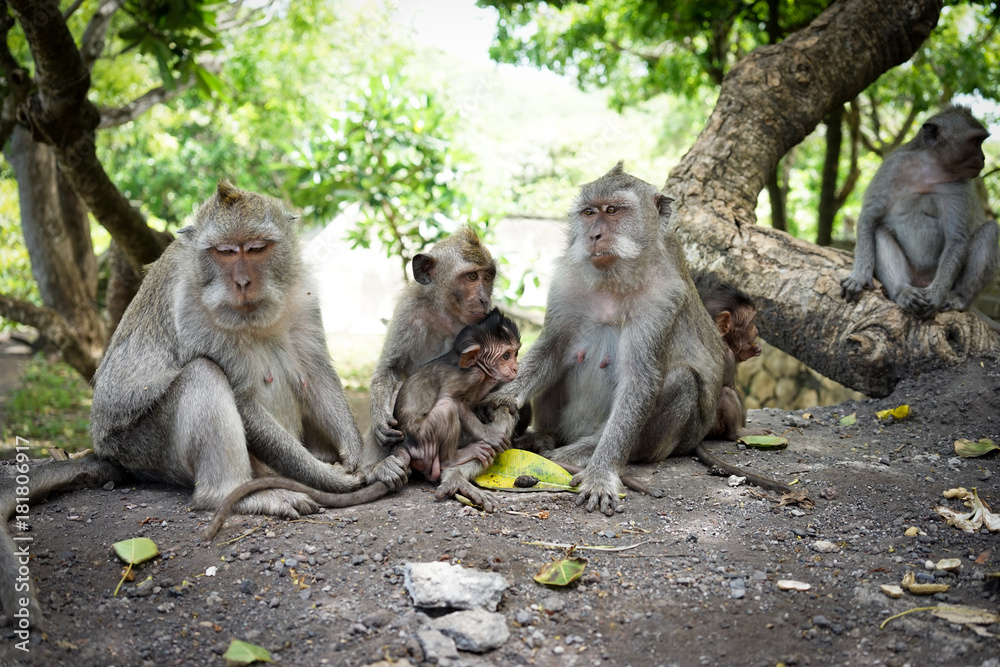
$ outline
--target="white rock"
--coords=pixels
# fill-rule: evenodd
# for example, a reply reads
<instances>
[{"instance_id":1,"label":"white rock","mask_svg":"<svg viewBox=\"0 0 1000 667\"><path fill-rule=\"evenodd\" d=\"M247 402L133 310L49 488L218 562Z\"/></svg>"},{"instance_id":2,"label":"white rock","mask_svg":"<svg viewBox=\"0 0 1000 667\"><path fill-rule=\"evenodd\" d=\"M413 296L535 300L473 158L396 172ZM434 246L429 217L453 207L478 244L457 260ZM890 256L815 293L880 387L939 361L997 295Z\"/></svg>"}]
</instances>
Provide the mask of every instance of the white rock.
<instances>
[{"instance_id":1,"label":"white rock","mask_svg":"<svg viewBox=\"0 0 1000 667\"><path fill-rule=\"evenodd\" d=\"M498 613L489 612L481 609L450 613L433 621L430 626L453 640L459 650L477 653L484 653L502 646L509 638L509 633L504 616Z\"/></svg>"},{"instance_id":2,"label":"white rock","mask_svg":"<svg viewBox=\"0 0 1000 667\"><path fill-rule=\"evenodd\" d=\"M404 585L416 606L428 608L484 609L495 611L504 591L508 587L508 583L502 575L492 572L482 572L443 562L432 562L428 563L407 563L404 572Z\"/></svg>"},{"instance_id":3,"label":"white rock","mask_svg":"<svg viewBox=\"0 0 1000 667\"><path fill-rule=\"evenodd\" d=\"M448 661L458 659L459 655L454 641L437 630L429 628L425 628L417 631L416 635L418 641L423 649L426 661L440 663L444 661Z\"/></svg>"}]
</instances>

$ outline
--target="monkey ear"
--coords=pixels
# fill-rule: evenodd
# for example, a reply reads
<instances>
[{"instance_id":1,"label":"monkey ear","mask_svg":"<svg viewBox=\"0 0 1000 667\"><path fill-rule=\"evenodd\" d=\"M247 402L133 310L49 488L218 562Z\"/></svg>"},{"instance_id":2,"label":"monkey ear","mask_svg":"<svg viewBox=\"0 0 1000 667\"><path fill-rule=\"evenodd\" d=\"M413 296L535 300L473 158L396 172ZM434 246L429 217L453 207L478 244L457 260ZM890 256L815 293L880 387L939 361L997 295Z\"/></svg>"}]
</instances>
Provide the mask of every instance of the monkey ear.
<instances>
[{"instance_id":1,"label":"monkey ear","mask_svg":"<svg viewBox=\"0 0 1000 667\"><path fill-rule=\"evenodd\" d=\"M419 253L412 258L412 269L415 281L422 285L427 285L431 283L433 278L433 271L436 264L436 259L429 254Z\"/></svg>"},{"instance_id":2,"label":"monkey ear","mask_svg":"<svg viewBox=\"0 0 1000 667\"><path fill-rule=\"evenodd\" d=\"M715 321L719 330L721 335L726 336L732 329L732 317L730 311L722 311L715 316Z\"/></svg>"},{"instance_id":3,"label":"monkey ear","mask_svg":"<svg viewBox=\"0 0 1000 667\"><path fill-rule=\"evenodd\" d=\"M925 144L932 147L937 141L939 137L939 128L936 124L927 122L921 128L922 137Z\"/></svg>"},{"instance_id":4,"label":"monkey ear","mask_svg":"<svg viewBox=\"0 0 1000 667\"><path fill-rule=\"evenodd\" d=\"M478 344L474 344L469 346L462 351L460 356L459 367L463 369L469 368L475 365L482 347Z\"/></svg>"},{"instance_id":5,"label":"monkey ear","mask_svg":"<svg viewBox=\"0 0 1000 667\"><path fill-rule=\"evenodd\" d=\"M658 212L661 217L665 216L669 218L672 212L671 204L674 202L674 199L662 193L657 193L654 198L655 204Z\"/></svg>"}]
</instances>

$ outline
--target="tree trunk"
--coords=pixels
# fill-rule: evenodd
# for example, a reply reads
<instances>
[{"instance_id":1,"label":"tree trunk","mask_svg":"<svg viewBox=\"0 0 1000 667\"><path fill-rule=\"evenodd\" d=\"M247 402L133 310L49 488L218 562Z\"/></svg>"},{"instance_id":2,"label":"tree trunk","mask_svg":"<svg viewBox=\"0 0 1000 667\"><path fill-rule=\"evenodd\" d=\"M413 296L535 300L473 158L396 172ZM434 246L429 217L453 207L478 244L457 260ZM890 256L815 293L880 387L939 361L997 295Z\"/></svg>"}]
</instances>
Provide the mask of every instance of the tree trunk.
<instances>
[{"instance_id":1,"label":"tree trunk","mask_svg":"<svg viewBox=\"0 0 1000 667\"><path fill-rule=\"evenodd\" d=\"M769 196L771 215L771 224L772 228L780 231L787 231L786 203L785 192L780 182L779 175L779 169L772 169L767 181L767 189Z\"/></svg>"},{"instance_id":2,"label":"tree trunk","mask_svg":"<svg viewBox=\"0 0 1000 667\"><path fill-rule=\"evenodd\" d=\"M872 396L886 396L903 376L1000 351L1000 335L971 313L944 313L927 322L912 318L877 291L866 291L856 304L841 299L839 281L849 273L853 258L846 252L821 247L756 224L754 212L758 196L782 155L808 135L829 111L854 98L883 72L907 60L935 27L941 7L941 0L845 0L832 4L821 16L780 44L760 47L741 60L724 80L715 109L698 140L668 177L664 190L676 199L673 222L694 271L710 274L714 279L737 284L757 300L761 336L830 378Z\"/></svg>"},{"instance_id":3,"label":"tree trunk","mask_svg":"<svg viewBox=\"0 0 1000 667\"><path fill-rule=\"evenodd\" d=\"M842 124L843 116L843 106L835 106L823 121L826 128L826 144L818 211L817 237L816 244L822 246L829 246L832 241L832 232L834 220L839 207L837 200L837 186L840 156L843 140Z\"/></svg>"},{"instance_id":4,"label":"tree trunk","mask_svg":"<svg viewBox=\"0 0 1000 667\"><path fill-rule=\"evenodd\" d=\"M43 321L52 322L60 329L57 333L40 328L40 333L63 348L71 344L76 351L71 356L77 360L74 366L89 379L94 360L98 359L106 341L106 331L96 303L97 285L96 264L91 243L89 220L85 209L73 191L60 178L51 147L33 141L24 128L16 127L5 155L13 169L17 180L23 235L40 295L45 306L59 315L58 320L48 317ZM10 313L4 311L4 316L20 321ZM78 339L70 344L69 337ZM38 322L24 322L36 326Z\"/></svg>"}]
</instances>

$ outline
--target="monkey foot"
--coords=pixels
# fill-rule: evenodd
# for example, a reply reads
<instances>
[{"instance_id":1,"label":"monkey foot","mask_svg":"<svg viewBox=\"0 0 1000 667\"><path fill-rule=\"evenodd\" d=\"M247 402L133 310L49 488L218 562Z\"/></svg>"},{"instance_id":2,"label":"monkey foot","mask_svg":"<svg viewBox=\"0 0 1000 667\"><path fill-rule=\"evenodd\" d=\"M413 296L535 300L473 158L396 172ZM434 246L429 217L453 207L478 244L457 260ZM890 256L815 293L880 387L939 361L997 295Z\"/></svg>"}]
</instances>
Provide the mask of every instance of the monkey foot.
<instances>
[{"instance_id":1,"label":"monkey foot","mask_svg":"<svg viewBox=\"0 0 1000 667\"><path fill-rule=\"evenodd\" d=\"M306 494L280 489L265 489L241 500L233 512L241 514L258 514L274 516L283 516L294 519L304 515L315 514L319 509L319 504Z\"/></svg>"},{"instance_id":2,"label":"monkey foot","mask_svg":"<svg viewBox=\"0 0 1000 667\"><path fill-rule=\"evenodd\" d=\"M403 461L397 454L388 456L371 469L365 472L364 476L364 480L368 485L378 481L383 482L392 489L397 490L403 487L407 483L409 472L409 461Z\"/></svg>"},{"instance_id":3,"label":"monkey foot","mask_svg":"<svg viewBox=\"0 0 1000 667\"><path fill-rule=\"evenodd\" d=\"M460 494L480 506L486 511L492 513L500 510L500 502L496 495L475 486L466 478L458 468L449 468L443 473L440 485L435 493L435 499L442 500Z\"/></svg>"},{"instance_id":4,"label":"monkey foot","mask_svg":"<svg viewBox=\"0 0 1000 667\"><path fill-rule=\"evenodd\" d=\"M621 486L620 477L615 473L593 473L585 469L573 477L571 485L581 487L576 502L577 506L585 504L585 509L589 512L599 509L604 515L611 516L616 512L624 512L624 506L618 497Z\"/></svg>"}]
</instances>

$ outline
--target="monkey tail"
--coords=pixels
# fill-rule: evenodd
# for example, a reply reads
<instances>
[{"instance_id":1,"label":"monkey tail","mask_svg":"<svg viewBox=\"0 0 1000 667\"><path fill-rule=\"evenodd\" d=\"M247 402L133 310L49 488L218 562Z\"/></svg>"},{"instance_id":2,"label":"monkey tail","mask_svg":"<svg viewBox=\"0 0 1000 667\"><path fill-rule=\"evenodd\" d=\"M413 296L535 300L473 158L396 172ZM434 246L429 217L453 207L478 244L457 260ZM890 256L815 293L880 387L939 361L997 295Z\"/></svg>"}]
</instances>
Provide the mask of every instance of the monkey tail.
<instances>
[{"instance_id":1,"label":"monkey tail","mask_svg":"<svg viewBox=\"0 0 1000 667\"><path fill-rule=\"evenodd\" d=\"M385 483L378 480L368 486L349 493L331 493L319 491L289 478L277 476L266 476L253 479L242 484L228 494L217 509L205 533L206 539L211 541L224 524L235 505L244 498L256 492L269 489L283 489L308 495L321 506L327 508L343 508L372 502L390 493L394 489Z\"/></svg>"},{"instance_id":2,"label":"monkey tail","mask_svg":"<svg viewBox=\"0 0 1000 667\"><path fill-rule=\"evenodd\" d=\"M26 555L19 551L9 531L8 522L20 506L34 504L51 494L99 486L111 482L120 482L128 477L127 471L114 463L99 458L92 453L82 458L49 463L32 469L25 484L21 484L16 477L0 486L0 566L0 600L3 606L4 617L0 622L0 626L10 619L16 610L21 609L20 600L27 597L28 622L33 627L44 630L44 620L35 592L35 586L29 582L28 593L15 591L15 575L26 562Z\"/></svg>"},{"instance_id":3,"label":"monkey tail","mask_svg":"<svg viewBox=\"0 0 1000 667\"><path fill-rule=\"evenodd\" d=\"M710 469L716 468L729 475L745 477L747 481L759 487L782 493L790 493L794 492L791 486L744 470L736 466L726 463L709 452L705 446L705 442L701 442L696 446L695 453L698 459Z\"/></svg>"}]
</instances>

